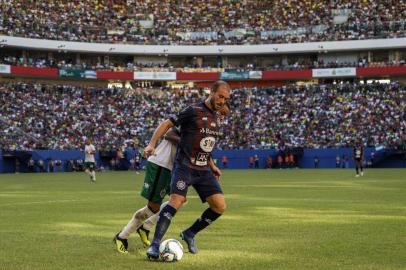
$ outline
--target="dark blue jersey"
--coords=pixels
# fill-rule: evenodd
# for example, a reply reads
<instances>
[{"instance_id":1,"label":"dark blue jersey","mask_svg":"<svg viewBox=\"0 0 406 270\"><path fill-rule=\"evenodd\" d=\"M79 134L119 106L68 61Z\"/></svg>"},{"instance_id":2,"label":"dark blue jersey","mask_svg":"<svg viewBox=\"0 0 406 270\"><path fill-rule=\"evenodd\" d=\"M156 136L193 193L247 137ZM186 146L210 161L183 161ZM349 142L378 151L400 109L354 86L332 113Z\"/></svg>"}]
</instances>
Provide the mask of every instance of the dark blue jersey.
<instances>
[{"instance_id":1,"label":"dark blue jersey","mask_svg":"<svg viewBox=\"0 0 406 270\"><path fill-rule=\"evenodd\" d=\"M177 116L172 116L170 119L174 125L180 127L180 143L179 143L175 161L189 166L190 168L200 170L210 170L209 161L211 157L211 153L214 148L217 138L221 135L220 132L218 113L208 108L204 102L197 104L185 107Z\"/></svg>"}]
</instances>

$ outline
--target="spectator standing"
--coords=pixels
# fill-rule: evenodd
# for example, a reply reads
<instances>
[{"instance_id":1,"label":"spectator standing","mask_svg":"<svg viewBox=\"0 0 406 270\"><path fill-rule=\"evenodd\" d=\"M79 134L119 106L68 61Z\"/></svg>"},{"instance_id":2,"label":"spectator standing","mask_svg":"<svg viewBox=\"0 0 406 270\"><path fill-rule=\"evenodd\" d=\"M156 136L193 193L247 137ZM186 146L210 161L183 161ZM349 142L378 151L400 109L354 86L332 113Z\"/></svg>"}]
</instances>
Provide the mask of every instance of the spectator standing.
<instances>
[{"instance_id":1,"label":"spectator standing","mask_svg":"<svg viewBox=\"0 0 406 270\"><path fill-rule=\"evenodd\" d=\"M317 156L315 156L314 159L314 168L319 168L320 158Z\"/></svg>"},{"instance_id":2,"label":"spectator standing","mask_svg":"<svg viewBox=\"0 0 406 270\"><path fill-rule=\"evenodd\" d=\"M43 160L41 159L39 159L37 163L39 170L39 172L45 172L45 165Z\"/></svg>"},{"instance_id":3,"label":"spectator standing","mask_svg":"<svg viewBox=\"0 0 406 270\"><path fill-rule=\"evenodd\" d=\"M259 159L258 155L255 154L254 157L254 164L255 168L259 168Z\"/></svg>"},{"instance_id":4,"label":"spectator standing","mask_svg":"<svg viewBox=\"0 0 406 270\"><path fill-rule=\"evenodd\" d=\"M35 172L35 162L33 158L31 157L28 162L27 169L28 167L28 172Z\"/></svg>"},{"instance_id":5,"label":"spectator standing","mask_svg":"<svg viewBox=\"0 0 406 270\"><path fill-rule=\"evenodd\" d=\"M277 162L280 170L281 168L282 170L283 163L283 159L281 153L279 153L277 157Z\"/></svg>"},{"instance_id":6,"label":"spectator standing","mask_svg":"<svg viewBox=\"0 0 406 270\"><path fill-rule=\"evenodd\" d=\"M250 156L248 160L248 162L249 168L253 168L254 166L254 157L252 156Z\"/></svg>"},{"instance_id":7,"label":"spectator standing","mask_svg":"<svg viewBox=\"0 0 406 270\"><path fill-rule=\"evenodd\" d=\"M267 168L270 169L272 168L273 163L273 159L271 155L268 155L267 160Z\"/></svg>"},{"instance_id":8,"label":"spectator standing","mask_svg":"<svg viewBox=\"0 0 406 270\"><path fill-rule=\"evenodd\" d=\"M225 155L223 155L222 158L222 162L223 168L227 168L228 166L228 157Z\"/></svg>"},{"instance_id":9,"label":"spectator standing","mask_svg":"<svg viewBox=\"0 0 406 270\"><path fill-rule=\"evenodd\" d=\"M336 156L336 168L340 168L341 160L340 161L340 156L338 153Z\"/></svg>"}]
</instances>

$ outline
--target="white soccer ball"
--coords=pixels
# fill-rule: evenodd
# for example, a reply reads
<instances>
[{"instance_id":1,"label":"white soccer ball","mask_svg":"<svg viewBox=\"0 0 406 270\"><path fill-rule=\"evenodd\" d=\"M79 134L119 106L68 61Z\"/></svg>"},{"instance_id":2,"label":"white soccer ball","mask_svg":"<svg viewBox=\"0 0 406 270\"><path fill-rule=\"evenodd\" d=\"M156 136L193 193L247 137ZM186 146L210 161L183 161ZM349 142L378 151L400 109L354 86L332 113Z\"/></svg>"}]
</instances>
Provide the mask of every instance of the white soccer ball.
<instances>
[{"instance_id":1,"label":"white soccer ball","mask_svg":"<svg viewBox=\"0 0 406 270\"><path fill-rule=\"evenodd\" d=\"M160 256L161 259L166 262L175 262L181 260L183 256L183 247L179 241L175 239L167 239L161 243L159 248Z\"/></svg>"}]
</instances>

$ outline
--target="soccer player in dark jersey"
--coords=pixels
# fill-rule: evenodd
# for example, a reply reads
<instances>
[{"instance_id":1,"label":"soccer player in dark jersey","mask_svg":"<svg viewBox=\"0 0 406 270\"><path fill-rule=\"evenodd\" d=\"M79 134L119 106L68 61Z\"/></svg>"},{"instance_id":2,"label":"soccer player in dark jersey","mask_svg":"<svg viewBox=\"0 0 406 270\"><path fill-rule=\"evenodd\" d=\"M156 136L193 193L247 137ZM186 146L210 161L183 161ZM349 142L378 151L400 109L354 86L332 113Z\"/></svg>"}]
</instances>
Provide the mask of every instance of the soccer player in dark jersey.
<instances>
[{"instance_id":1,"label":"soccer player in dark jersey","mask_svg":"<svg viewBox=\"0 0 406 270\"><path fill-rule=\"evenodd\" d=\"M159 255L159 245L171 222L177 211L186 200L188 188L193 185L203 203L206 202L210 205L195 222L193 225L181 232L181 238L187 242L188 250L192 253L198 252L195 242L195 235L213 222L224 213L226 205L223 193L220 185L218 181L221 175L221 171L214 163L211 153L214 148L217 139L221 134L219 124L219 111L225 106L227 106L230 95L230 87L226 82L222 81L215 82L207 99L203 102L189 106L183 109L178 115L164 121L157 127L148 145L144 151L146 157L153 154L158 141L168 129L175 125L180 127L181 134L171 178L171 187L169 204L164 207L160 212L153 239L151 244L147 251L148 258L153 259L158 259Z\"/></svg>"},{"instance_id":2,"label":"soccer player in dark jersey","mask_svg":"<svg viewBox=\"0 0 406 270\"><path fill-rule=\"evenodd\" d=\"M353 148L353 155L355 163L356 171L356 177L363 176L363 167L364 153L364 149L362 145L362 143L358 142Z\"/></svg>"}]
</instances>

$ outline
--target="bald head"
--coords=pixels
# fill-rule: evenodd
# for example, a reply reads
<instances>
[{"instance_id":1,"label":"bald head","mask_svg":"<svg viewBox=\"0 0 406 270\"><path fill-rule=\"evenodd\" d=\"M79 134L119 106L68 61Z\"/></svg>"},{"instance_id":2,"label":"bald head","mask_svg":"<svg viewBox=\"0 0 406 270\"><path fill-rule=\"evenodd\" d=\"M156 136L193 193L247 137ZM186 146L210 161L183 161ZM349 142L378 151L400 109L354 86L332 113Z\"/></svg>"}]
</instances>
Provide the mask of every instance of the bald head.
<instances>
[{"instance_id":1,"label":"bald head","mask_svg":"<svg viewBox=\"0 0 406 270\"><path fill-rule=\"evenodd\" d=\"M220 80L219 80L217 81L213 84L213 85L211 89L211 92L217 92L220 88L224 88L228 90L229 92L231 88L230 87L228 83L224 81Z\"/></svg>"},{"instance_id":2,"label":"bald head","mask_svg":"<svg viewBox=\"0 0 406 270\"><path fill-rule=\"evenodd\" d=\"M219 80L221 81L216 81L213 85L209 96L207 100L206 99L206 104L213 110L218 111L222 109L225 104L227 104L230 98L230 94L231 90L229 84L224 81Z\"/></svg>"}]
</instances>

